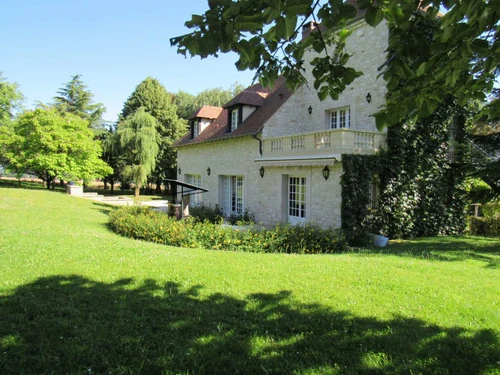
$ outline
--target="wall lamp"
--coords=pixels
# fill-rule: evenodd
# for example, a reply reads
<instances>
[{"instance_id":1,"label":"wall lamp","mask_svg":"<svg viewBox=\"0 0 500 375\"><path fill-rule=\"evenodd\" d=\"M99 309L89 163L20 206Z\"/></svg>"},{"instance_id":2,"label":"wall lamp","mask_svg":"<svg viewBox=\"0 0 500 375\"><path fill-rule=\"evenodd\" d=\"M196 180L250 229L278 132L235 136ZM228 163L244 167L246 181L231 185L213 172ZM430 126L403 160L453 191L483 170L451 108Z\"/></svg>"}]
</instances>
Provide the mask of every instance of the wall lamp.
<instances>
[{"instance_id":1,"label":"wall lamp","mask_svg":"<svg viewBox=\"0 0 500 375\"><path fill-rule=\"evenodd\" d=\"M311 116L312 112L312 108L313 107L309 106L308 111L308 112Z\"/></svg>"},{"instance_id":2,"label":"wall lamp","mask_svg":"<svg viewBox=\"0 0 500 375\"><path fill-rule=\"evenodd\" d=\"M179 175L181 175L181 169L179 166L178 170L177 170Z\"/></svg>"},{"instance_id":3,"label":"wall lamp","mask_svg":"<svg viewBox=\"0 0 500 375\"><path fill-rule=\"evenodd\" d=\"M372 98L370 93L369 92L366 96L366 99L368 103L370 103Z\"/></svg>"},{"instance_id":4,"label":"wall lamp","mask_svg":"<svg viewBox=\"0 0 500 375\"><path fill-rule=\"evenodd\" d=\"M211 169L209 166L207 169L207 175L210 176L211 174Z\"/></svg>"},{"instance_id":5,"label":"wall lamp","mask_svg":"<svg viewBox=\"0 0 500 375\"><path fill-rule=\"evenodd\" d=\"M325 166L322 171L323 176L325 180L328 180L330 174L330 170L329 170L328 166Z\"/></svg>"},{"instance_id":6,"label":"wall lamp","mask_svg":"<svg viewBox=\"0 0 500 375\"><path fill-rule=\"evenodd\" d=\"M265 170L263 166L261 166L261 168L259 170L260 177L263 178L265 173Z\"/></svg>"}]
</instances>

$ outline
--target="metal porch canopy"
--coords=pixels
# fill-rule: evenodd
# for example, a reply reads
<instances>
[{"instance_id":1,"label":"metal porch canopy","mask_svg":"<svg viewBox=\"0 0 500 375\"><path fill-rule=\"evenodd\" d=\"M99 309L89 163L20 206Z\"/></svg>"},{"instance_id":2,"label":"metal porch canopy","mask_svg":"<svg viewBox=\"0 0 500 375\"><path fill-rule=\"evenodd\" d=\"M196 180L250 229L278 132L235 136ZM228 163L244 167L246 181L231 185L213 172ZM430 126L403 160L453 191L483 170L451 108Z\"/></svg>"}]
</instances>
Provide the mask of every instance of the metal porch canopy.
<instances>
[{"instance_id":1,"label":"metal porch canopy","mask_svg":"<svg viewBox=\"0 0 500 375\"><path fill-rule=\"evenodd\" d=\"M184 210L184 201L183 197L186 196L208 192L209 190L196 185L190 184L183 181L172 179L165 179L164 182L174 184L176 193L178 192L177 187L181 187L181 218ZM173 203L176 203L176 195L178 194L173 194L172 199L173 197Z\"/></svg>"}]
</instances>

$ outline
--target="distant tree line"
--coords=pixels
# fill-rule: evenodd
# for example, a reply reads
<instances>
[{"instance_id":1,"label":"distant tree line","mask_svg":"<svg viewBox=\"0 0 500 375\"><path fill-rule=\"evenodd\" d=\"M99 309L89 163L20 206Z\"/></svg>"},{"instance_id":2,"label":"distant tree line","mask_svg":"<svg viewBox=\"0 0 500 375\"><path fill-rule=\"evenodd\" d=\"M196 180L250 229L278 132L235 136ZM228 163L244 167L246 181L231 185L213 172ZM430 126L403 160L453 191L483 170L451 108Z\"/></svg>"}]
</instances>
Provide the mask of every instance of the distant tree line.
<instances>
[{"instance_id":1,"label":"distant tree line","mask_svg":"<svg viewBox=\"0 0 500 375\"><path fill-rule=\"evenodd\" d=\"M120 181L122 187L128 187L131 182L135 187L135 195L139 195L142 186L153 184L159 194L165 178L176 178L176 151L171 145L187 131L187 118L203 105L222 106L245 87L236 83L228 90L220 88L208 89L195 96L181 90L176 94L169 93L157 79L148 77L138 85L126 101L115 123L106 122L102 117L106 110L103 104L94 102L92 93L83 82L81 75L77 74L57 92L50 104L39 103L35 110L21 110L23 97L17 84L8 82L0 74L0 167L20 178L25 173L35 174L45 181L47 188L54 188L55 179L87 183L95 179L102 179L106 188Z\"/></svg>"}]
</instances>

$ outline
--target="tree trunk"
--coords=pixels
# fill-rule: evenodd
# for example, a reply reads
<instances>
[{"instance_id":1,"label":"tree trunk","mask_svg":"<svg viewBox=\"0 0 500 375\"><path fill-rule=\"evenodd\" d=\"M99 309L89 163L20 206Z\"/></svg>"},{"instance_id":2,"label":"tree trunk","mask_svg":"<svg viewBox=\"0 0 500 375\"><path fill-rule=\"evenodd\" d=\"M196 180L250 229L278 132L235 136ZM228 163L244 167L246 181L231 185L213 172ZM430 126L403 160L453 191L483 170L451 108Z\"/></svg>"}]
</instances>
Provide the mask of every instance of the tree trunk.
<instances>
[{"instance_id":1,"label":"tree trunk","mask_svg":"<svg viewBox=\"0 0 500 375\"><path fill-rule=\"evenodd\" d=\"M158 178L156 182L156 194L157 194L161 195L161 178Z\"/></svg>"},{"instance_id":2,"label":"tree trunk","mask_svg":"<svg viewBox=\"0 0 500 375\"><path fill-rule=\"evenodd\" d=\"M50 190L51 188L51 186L52 178L48 172L46 172L46 179L47 189Z\"/></svg>"},{"instance_id":3,"label":"tree trunk","mask_svg":"<svg viewBox=\"0 0 500 375\"><path fill-rule=\"evenodd\" d=\"M140 184L136 184L135 187L135 197L139 197L140 193Z\"/></svg>"},{"instance_id":4,"label":"tree trunk","mask_svg":"<svg viewBox=\"0 0 500 375\"><path fill-rule=\"evenodd\" d=\"M104 182L104 186L103 189L106 190L107 190L108 180L106 177L103 181Z\"/></svg>"},{"instance_id":5,"label":"tree trunk","mask_svg":"<svg viewBox=\"0 0 500 375\"><path fill-rule=\"evenodd\" d=\"M114 189L114 179L111 179L110 182L111 192L113 195Z\"/></svg>"}]
</instances>

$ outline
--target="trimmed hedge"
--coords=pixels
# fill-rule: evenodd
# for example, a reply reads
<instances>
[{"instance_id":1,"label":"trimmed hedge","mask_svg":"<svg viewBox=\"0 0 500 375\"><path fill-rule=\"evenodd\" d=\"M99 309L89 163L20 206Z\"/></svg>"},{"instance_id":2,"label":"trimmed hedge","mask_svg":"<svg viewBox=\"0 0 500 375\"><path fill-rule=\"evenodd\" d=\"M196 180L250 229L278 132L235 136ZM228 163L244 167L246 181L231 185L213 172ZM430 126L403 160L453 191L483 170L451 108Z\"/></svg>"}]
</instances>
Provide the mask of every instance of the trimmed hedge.
<instances>
[{"instance_id":1,"label":"trimmed hedge","mask_svg":"<svg viewBox=\"0 0 500 375\"><path fill-rule=\"evenodd\" d=\"M231 227L211 223L207 221L201 222L191 218L179 221L164 214L154 211L146 207L134 206L121 208L110 213L110 226L117 233L124 236L163 244L172 246L194 248L202 247L206 249L271 253L288 253L311 254L343 252L348 249L347 243L341 231L332 229L323 229L313 225L307 225L303 227L295 227L288 225L278 225L271 230L259 229L253 226L244 230L236 230Z\"/></svg>"}]
</instances>

